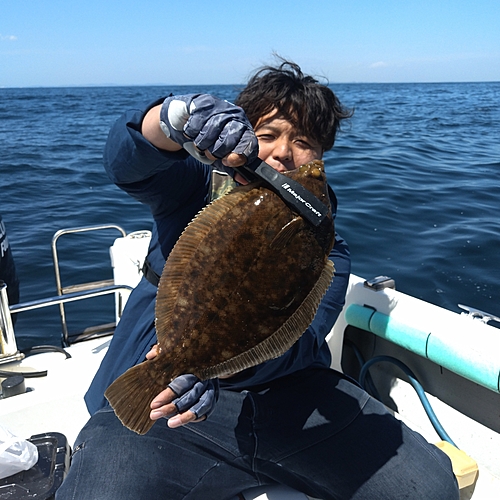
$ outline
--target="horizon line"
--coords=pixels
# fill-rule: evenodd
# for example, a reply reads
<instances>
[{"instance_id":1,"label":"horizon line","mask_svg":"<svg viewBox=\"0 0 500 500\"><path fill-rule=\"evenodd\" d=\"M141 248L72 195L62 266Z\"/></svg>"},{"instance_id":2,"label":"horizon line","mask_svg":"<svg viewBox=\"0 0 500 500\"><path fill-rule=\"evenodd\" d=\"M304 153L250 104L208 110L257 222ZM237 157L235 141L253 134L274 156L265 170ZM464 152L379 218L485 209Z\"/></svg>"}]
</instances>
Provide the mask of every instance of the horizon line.
<instances>
[{"instance_id":1,"label":"horizon line","mask_svg":"<svg viewBox=\"0 0 500 500\"><path fill-rule=\"evenodd\" d=\"M247 83L204 83L186 84L164 83L149 83L135 84L113 83L90 83L86 84L71 84L49 85L20 85L16 86L8 85L0 85L0 89L18 89L41 88L94 88L98 87L102 88L121 87L183 87L206 86L245 86ZM460 84L483 83L500 83L500 80L469 80L465 81L411 81L405 82L393 81L381 82L357 81L335 82L328 82L326 86L337 85L384 85L391 84L395 85L436 84Z\"/></svg>"}]
</instances>

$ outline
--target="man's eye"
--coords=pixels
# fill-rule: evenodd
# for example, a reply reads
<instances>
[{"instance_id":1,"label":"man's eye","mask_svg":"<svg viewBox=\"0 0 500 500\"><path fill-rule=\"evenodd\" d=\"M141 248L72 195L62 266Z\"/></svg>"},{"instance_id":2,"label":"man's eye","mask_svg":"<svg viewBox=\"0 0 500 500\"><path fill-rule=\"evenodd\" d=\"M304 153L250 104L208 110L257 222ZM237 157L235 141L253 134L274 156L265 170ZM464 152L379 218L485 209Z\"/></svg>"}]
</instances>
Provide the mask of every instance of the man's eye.
<instances>
[{"instance_id":1,"label":"man's eye","mask_svg":"<svg viewBox=\"0 0 500 500\"><path fill-rule=\"evenodd\" d=\"M299 146L303 148L312 149L312 145L308 142L305 140L299 139L295 141Z\"/></svg>"},{"instance_id":2,"label":"man's eye","mask_svg":"<svg viewBox=\"0 0 500 500\"><path fill-rule=\"evenodd\" d=\"M275 137L270 134L257 134L257 138L260 140L270 141L274 139L274 138Z\"/></svg>"}]
</instances>

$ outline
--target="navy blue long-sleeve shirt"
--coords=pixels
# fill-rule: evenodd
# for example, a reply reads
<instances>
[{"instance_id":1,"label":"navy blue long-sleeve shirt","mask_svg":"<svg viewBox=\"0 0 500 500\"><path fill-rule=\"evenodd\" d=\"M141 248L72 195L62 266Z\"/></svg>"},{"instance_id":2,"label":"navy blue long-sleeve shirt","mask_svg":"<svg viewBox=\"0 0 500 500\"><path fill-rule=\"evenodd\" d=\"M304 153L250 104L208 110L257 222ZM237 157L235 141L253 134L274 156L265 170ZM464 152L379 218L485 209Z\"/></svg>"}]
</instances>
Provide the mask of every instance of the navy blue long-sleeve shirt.
<instances>
[{"instance_id":1,"label":"navy blue long-sleeve shirt","mask_svg":"<svg viewBox=\"0 0 500 500\"><path fill-rule=\"evenodd\" d=\"M111 180L135 199L149 206L154 219L153 233L148 256L151 267L160 276L167 257L185 227L199 211L210 201L211 189L211 167L199 162L183 151L173 153L157 149L141 135L142 120L146 112L162 100L151 104L147 109L129 111L116 121L110 132L104 152L104 166ZM310 366L330 366L331 356L325 339L343 307L350 271L350 258L347 243L337 234L335 244L329 258L334 262L336 271L332 284L326 294L311 325L291 349L278 358L248 369L227 379L220 380L221 388L238 390L255 386ZM154 327L156 288L144 278L131 294L105 357L85 397L90 414L94 413L107 404L103 393L112 382L129 368L143 361L147 352L156 341L156 335Z\"/></svg>"}]
</instances>

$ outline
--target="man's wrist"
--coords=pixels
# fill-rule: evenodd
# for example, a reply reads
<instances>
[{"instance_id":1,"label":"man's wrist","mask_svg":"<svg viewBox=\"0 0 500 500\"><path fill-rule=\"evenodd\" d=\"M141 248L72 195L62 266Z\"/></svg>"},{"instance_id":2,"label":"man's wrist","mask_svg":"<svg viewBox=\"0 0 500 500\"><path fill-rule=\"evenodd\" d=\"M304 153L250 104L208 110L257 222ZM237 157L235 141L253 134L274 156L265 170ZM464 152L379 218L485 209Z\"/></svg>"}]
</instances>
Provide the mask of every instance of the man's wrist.
<instances>
[{"instance_id":1,"label":"man's wrist","mask_svg":"<svg viewBox=\"0 0 500 500\"><path fill-rule=\"evenodd\" d=\"M141 129L143 135L151 144L160 149L173 152L181 150L182 146L178 144L165 135L160 125L160 118L161 104L150 109L143 118Z\"/></svg>"}]
</instances>

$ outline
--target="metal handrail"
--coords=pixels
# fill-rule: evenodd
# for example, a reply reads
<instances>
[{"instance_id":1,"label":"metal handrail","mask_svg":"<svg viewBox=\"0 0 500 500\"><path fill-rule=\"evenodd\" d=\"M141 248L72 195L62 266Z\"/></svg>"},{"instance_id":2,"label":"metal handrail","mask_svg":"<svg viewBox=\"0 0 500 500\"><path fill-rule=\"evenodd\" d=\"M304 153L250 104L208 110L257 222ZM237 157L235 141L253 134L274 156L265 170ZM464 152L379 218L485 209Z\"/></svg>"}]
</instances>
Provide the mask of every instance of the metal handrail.
<instances>
[{"instance_id":1,"label":"metal handrail","mask_svg":"<svg viewBox=\"0 0 500 500\"><path fill-rule=\"evenodd\" d=\"M134 288L128 285L116 285L106 286L94 289L65 294L64 296L54 296L9 306L7 293L6 292L7 287L4 282L0 282L0 328L1 332L0 341L1 346L0 353L0 362L4 363L22 357L18 352L11 316L15 314L41 308L100 296L125 290L130 291ZM63 339L66 347L70 344L69 336Z\"/></svg>"},{"instance_id":2,"label":"metal handrail","mask_svg":"<svg viewBox=\"0 0 500 500\"><path fill-rule=\"evenodd\" d=\"M126 285L114 285L91 290L70 293L59 296L48 297L43 299L39 299L23 303L16 304L9 307L10 313L13 314L64 303L68 302L72 302L84 299L91 298L123 290L132 291L133 287Z\"/></svg>"},{"instance_id":3,"label":"metal handrail","mask_svg":"<svg viewBox=\"0 0 500 500\"><path fill-rule=\"evenodd\" d=\"M62 286L61 276L59 266L59 260L57 252L57 241L62 235L79 233L100 230L104 230L115 229L120 232L123 237L127 236L125 230L119 226L114 224L105 224L107 225L88 226L84 227L70 228L60 230L55 233L52 239L52 245L51 243L56 283L56 289L59 296L70 296L72 292L68 293L68 290L94 290L101 286L104 282L93 282L76 285L72 285L67 287ZM57 302L59 306L61 321L63 338L65 343L69 343L69 335L64 306L65 301Z\"/></svg>"},{"instance_id":4,"label":"metal handrail","mask_svg":"<svg viewBox=\"0 0 500 500\"><path fill-rule=\"evenodd\" d=\"M9 307L10 315L50 306L58 305L60 306L65 303L92 298L122 291L129 291L133 290L133 287L126 285L112 285L90 290L86 290L65 294L61 296L54 296L13 305ZM63 333L62 342L63 346L67 347L71 344L70 340L70 336L67 331Z\"/></svg>"}]
</instances>

